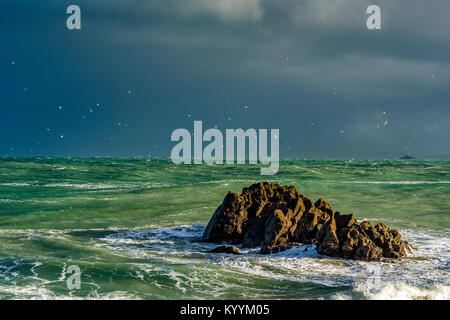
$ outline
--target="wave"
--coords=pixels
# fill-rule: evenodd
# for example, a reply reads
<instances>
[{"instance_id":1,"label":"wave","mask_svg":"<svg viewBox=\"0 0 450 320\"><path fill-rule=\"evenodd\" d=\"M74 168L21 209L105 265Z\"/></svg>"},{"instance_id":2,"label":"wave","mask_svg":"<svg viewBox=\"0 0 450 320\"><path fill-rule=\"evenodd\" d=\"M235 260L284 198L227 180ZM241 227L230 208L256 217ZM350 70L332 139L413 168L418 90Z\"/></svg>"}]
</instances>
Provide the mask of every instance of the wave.
<instances>
[{"instance_id":1,"label":"wave","mask_svg":"<svg viewBox=\"0 0 450 320\"><path fill-rule=\"evenodd\" d=\"M438 237L411 231L402 231L406 239L420 249L416 253L396 264L338 259L322 256L317 253L314 245L303 245L290 250L270 255L261 255L257 253L258 249L244 249L238 246L246 254L237 256L209 254L205 252L218 244L206 244L197 242L205 227L196 225L172 227L153 230L133 230L115 233L101 239L113 250L119 249L136 256L142 257L145 252L159 252L158 257L164 265L188 264L195 260L197 264L220 266L222 272L230 272L239 277L260 278L270 282L285 282L334 288L346 286L351 288L352 294L341 293L327 297L334 299L352 298L356 294L362 294L365 299L386 299L390 298L421 299L445 299L449 297L450 280L442 275L448 268L449 254L446 249L450 242L450 238ZM400 278L406 282L399 282Z\"/></svg>"},{"instance_id":2,"label":"wave","mask_svg":"<svg viewBox=\"0 0 450 320\"><path fill-rule=\"evenodd\" d=\"M149 188L158 188L178 186L175 184L160 183L150 182L122 183L109 184L103 183L76 183L62 182L60 183L49 183L45 184L37 183L0 183L0 186L19 187L32 187L55 188L67 188L83 190L107 190L126 189Z\"/></svg>"},{"instance_id":3,"label":"wave","mask_svg":"<svg viewBox=\"0 0 450 320\"><path fill-rule=\"evenodd\" d=\"M54 183L50 184L46 184L42 186L44 187L55 188L64 188L85 189L96 189L94 190L101 189L113 189L117 187L117 186L110 184L97 184L85 183L87 184L79 183L81 184L73 183Z\"/></svg>"},{"instance_id":4,"label":"wave","mask_svg":"<svg viewBox=\"0 0 450 320\"><path fill-rule=\"evenodd\" d=\"M389 185L415 185L442 184L450 184L450 181L343 181L342 183L363 184L370 184Z\"/></svg>"},{"instance_id":5,"label":"wave","mask_svg":"<svg viewBox=\"0 0 450 320\"><path fill-rule=\"evenodd\" d=\"M374 285L370 282L364 282L356 285L355 290L363 293L366 298L372 300L450 300L450 286L440 285L439 284L428 288L409 285L403 282L389 283L384 283L381 285Z\"/></svg>"},{"instance_id":6,"label":"wave","mask_svg":"<svg viewBox=\"0 0 450 320\"><path fill-rule=\"evenodd\" d=\"M0 285L0 299L2 296L9 297L14 297L15 300L84 300L88 299L97 300L136 300L140 298L128 292L120 290L106 293L99 293L95 290L93 290L85 297L76 296L72 293L66 294L59 294L47 288L43 288L40 284L30 284L32 285L17 286L6 286Z\"/></svg>"},{"instance_id":7,"label":"wave","mask_svg":"<svg viewBox=\"0 0 450 320\"><path fill-rule=\"evenodd\" d=\"M88 284L91 290L86 294L88 299L113 299L117 298L138 299L151 297L164 299L169 289L175 297L203 298L208 297L220 298L229 296L230 292L239 292L238 297L253 299L260 298L276 298L349 299L449 299L450 280L448 276L450 256L448 249L450 238L405 230L401 231L406 239L420 250L398 263L369 262L340 259L318 255L314 245L302 245L286 251L270 255L259 255L258 248L250 249L239 248L246 254L237 256L207 253L217 245L199 242L205 225L183 225L172 227L156 228L152 226L126 230L114 229L100 229L95 233L91 229L75 230L15 230L23 233L22 239L30 238L35 241L52 239L56 241L75 241L78 234L89 233L89 246L94 246L112 261L123 261L112 265L102 263L100 268L93 266L91 270L101 270L98 276L87 272L93 283ZM53 299L78 298L53 292L49 289L64 284L65 270L63 266L60 278L47 280L43 266L50 262L43 256L36 260L7 262L0 259L0 297L13 297L21 299ZM105 274L113 278L118 277L118 282L125 281L143 284L134 287L151 287L150 291L128 292L122 288L102 288ZM15 287L10 284L20 279L22 285ZM311 293L320 288L319 293ZM14 229L7 232L15 234Z\"/></svg>"},{"instance_id":8,"label":"wave","mask_svg":"<svg viewBox=\"0 0 450 320\"><path fill-rule=\"evenodd\" d=\"M146 239L169 240L183 240L189 242L201 235L204 229L204 226L198 225L180 225L182 226L169 227L151 230L141 230L143 229L128 230L111 234L104 238L105 239L113 240L114 239L134 239L139 240Z\"/></svg>"}]
</instances>

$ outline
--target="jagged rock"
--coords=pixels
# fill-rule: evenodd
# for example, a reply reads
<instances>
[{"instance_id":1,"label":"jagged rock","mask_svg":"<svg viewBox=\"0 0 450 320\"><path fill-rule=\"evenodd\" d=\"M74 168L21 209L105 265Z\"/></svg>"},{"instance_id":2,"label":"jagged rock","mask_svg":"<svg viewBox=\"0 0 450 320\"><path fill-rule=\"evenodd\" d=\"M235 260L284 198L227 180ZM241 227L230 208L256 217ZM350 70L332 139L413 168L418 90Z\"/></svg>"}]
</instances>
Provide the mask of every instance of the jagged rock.
<instances>
[{"instance_id":1,"label":"jagged rock","mask_svg":"<svg viewBox=\"0 0 450 320\"><path fill-rule=\"evenodd\" d=\"M393 258L397 259L410 253L412 248L406 241L401 240L401 234L396 230L390 230L385 224L381 223L374 226L369 221L364 221L359 223L354 219L353 215L341 215L336 211L331 218L317 234L317 249L319 253L331 256L340 256L346 258L371 261L374 260L380 260L383 258Z\"/></svg>"},{"instance_id":2,"label":"jagged rock","mask_svg":"<svg viewBox=\"0 0 450 320\"><path fill-rule=\"evenodd\" d=\"M219 246L207 252L212 253L220 253L233 254L237 255L242 253L240 251L237 247L225 245L226 246Z\"/></svg>"},{"instance_id":3,"label":"jagged rock","mask_svg":"<svg viewBox=\"0 0 450 320\"><path fill-rule=\"evenodd\" d=\"M222 204L218 207L206 228L202 237L203 241L215 243L227 242L231 244L241 244L245 248L263 247L259 252L263 254L285 251L297 243L310 244L316 242L316 247L319 253L330 256L364 260L379 260L383 258L400 258L412 250L408 243L402 240L399 231L391 230L385 225L381 223L373 227L368 221L358 222L353 215L343 215L333 210L326 200L320 199L314 203L302 194L293 186L284 186L262 182L243 189L240 195L230 192L226 196Z\"/></svg>"}]
</instances>

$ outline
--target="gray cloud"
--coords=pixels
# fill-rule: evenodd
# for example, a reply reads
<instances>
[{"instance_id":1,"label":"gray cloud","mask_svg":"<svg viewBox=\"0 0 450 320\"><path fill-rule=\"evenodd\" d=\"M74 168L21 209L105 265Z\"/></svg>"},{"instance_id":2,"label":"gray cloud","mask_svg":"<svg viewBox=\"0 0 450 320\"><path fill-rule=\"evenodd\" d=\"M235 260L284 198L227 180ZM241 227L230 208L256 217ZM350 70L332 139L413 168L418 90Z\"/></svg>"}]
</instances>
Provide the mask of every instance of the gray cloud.
<instances>
[{"instance_id":1,"label":"gray cloud","mask_svg":"<svg viewBox=\"0 0 450 320\"><path fill-rule=\"evenodd\" d=\"M70 42L51 50L44 46L41 52L49 52L58 57L67 55L67 50L73 50L77 63L67 64L68 73L83 82L94 78L104 87L113 87L110 100L122 101L115 97L116 88L133 85L142 94L135 104L141 107L132 122L130 137L143 131L147 123L142 119L154 119L157 133L152 136L155 144L168 145L166 137L174 127L191 125L183 116L188 113L220 126L280 127L290 147L284 154L290 156L301 156L298 150L308 149L311 156L392 154L392 150L404 153L406 145L413 153L438 154L450 149L449 119L450 51L450 20L447 16L450 11L450 3L442 0L388 0L279 0L210 0L98 1L78 0L83 16L83 32L70 36ZM46 30L38 35L46 37L49 44L57 35L63 9L36 4L28 7L19 2L10 2L9 7L24 5L9 16L8 23L22 26L21 15L29 16L32 23ZM366 28L366 9L369 4L380 4L382 11L382 30L370 31ZM118 102L116 114L126 118L130 106ZM242 114L241 107L250 104L255 113ZM29 39L25 36L23 41L31 43L37 36L29 30ZM41 20L35 17L38 10L48 13ZM78 69L80 64L86 67L81 76Z\"/></svg>"},{"instance_id":2,"label":"gray cloud","mask_svg":"<svg viewBox=\"0 0 450 320\"><path fill-rule=\"evenodd\" d=\"M297 87L296 83L310 89L319 89L329 85L329 90L338 90L342 93L358 95L373 93L375 87L379 96L392 96L404 90L411 90L413 94L423 94L415 88L428 88L431 76L439 74L440 82L435 82L430 90L445 89L450 73L450 35L447 31L450 27L444 8L450 9L450 5L441 1L430 1L440 5L435 7L421 1L376 1L382 8L383 30L374 32L368 31L365 25L366 15L365 10L373 1L340 0L331 2L326 0L302 1L296 0L274 1L257 0L253 1L183 1L181 6L169 1L155 1L129 5L121 4L108 8L128 12L129 16L140 15L139 19L131 19L129 24L118 23L110 37L132 42L145 46L160 45L192 53L211 63L212 68L219 71L262 76L269 75ZM431 14L440 17L435 21L430 19Z\"/></svg>"}]
</instances>

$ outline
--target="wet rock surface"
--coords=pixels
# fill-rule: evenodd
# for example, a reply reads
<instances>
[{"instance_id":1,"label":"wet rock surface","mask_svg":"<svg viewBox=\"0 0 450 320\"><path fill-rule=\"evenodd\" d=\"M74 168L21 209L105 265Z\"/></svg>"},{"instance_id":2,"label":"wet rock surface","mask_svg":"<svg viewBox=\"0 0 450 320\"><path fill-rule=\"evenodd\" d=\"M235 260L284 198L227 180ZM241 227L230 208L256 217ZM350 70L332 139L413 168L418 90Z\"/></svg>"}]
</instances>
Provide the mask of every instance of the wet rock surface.
<instances>
[{"instance_id":1,"label":"wet rock surface","mask_svg":"<svg viewBox=\"0 0 450 320\"><path fill-rule=\"evenodd\" d=\"M345 215L333 210L327 200L319 199L314 203L292 186L283 186L261 182L244 189L240 195L230 192L226 196L222 204L218 207L206 228L202 237L203 241L213 243L227 243L233 245L240 245L244 248L250 248L261 247L260 254L267 254L285 251L298 244L309 244L316 243L317 251L321 254L334 257L371 261L377 261L386 258L393 258L398 259L411 251L409 244L401 239L401 234L396 230L392 230L382 223L374 225L367 221L358 222L353 214ZM217 247L215 252L236 251L230 246Z\"/></svg>"},{"instance_id":2,"label":"wet rock surface","mask_svg":"<svg viewBox=\"0 0 450 320\"><path fill-rule=\"evenodd\" d=\"M219 246L207 252L212 253L219 253L232 254L236 255L241 254L240 250L237 247L225 245L226 246Z\"/></svg>"}]
</instances>

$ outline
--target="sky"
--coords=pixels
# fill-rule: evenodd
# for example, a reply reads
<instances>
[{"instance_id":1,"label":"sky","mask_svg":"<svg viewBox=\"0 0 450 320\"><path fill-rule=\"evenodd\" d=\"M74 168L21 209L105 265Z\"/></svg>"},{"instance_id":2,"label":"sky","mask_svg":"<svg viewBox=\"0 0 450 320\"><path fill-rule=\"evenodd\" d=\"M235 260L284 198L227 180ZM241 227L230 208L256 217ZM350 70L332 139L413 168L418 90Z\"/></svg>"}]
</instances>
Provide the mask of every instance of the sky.
<instances>
[{"instance_id":1,"label":"sky","mask_svg":"<svg viewBox=\"0 0 450 320\"><path fill-rule=\"evenodd\" d=\"M0 5L0 155L33 156L135 156L168 157L175 143L170 141L171 132L180 127L193 131L193 120L202 120L204 129L216 127L222 130L238 128L280 129L280 158L396 158L408 154L422 158L450 159L450 2L443 0L333 0L128 0L77 0L69 1L1 0ZM381 7L381 30L370 30L366 27L367 7L373 3ZM68 30L66 8L74 3L81 8L81 30Z\"/></svg>"}]
</instances>

